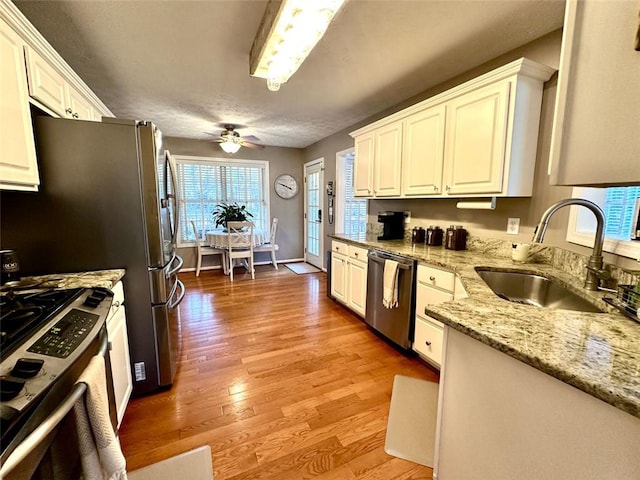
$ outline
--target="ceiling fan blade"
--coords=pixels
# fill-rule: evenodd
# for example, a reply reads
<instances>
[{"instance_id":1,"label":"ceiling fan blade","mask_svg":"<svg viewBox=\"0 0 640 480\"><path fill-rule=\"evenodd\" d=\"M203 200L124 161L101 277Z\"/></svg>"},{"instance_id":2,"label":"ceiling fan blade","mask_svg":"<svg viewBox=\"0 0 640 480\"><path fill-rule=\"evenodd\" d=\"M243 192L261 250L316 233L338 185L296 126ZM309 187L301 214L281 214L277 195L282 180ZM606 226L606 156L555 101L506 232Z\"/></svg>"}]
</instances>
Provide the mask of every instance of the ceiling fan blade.
<instances>
[{"instance_id":1,"label":"ceiling fan blade","mask_svg":"<svg viewBox=\"0 0 640 480\"><path fill-rule=\"evenodd\" d=\"M263 149L265 145L261 145L249 142L243 140L241 143L242 146L245 147L256 149Z\"/></svg>"},{"instance_id":2,"label":"ceiling fan blade","mask_svg":"<svg viewBox=\"0 0 640 480\"><path fill-rule=\"evenodd\" d=\"M260 141L259 138L253 135L242 135L243 140L246 141L253 143L259 142Z\"/></svg>"}]
</instances>

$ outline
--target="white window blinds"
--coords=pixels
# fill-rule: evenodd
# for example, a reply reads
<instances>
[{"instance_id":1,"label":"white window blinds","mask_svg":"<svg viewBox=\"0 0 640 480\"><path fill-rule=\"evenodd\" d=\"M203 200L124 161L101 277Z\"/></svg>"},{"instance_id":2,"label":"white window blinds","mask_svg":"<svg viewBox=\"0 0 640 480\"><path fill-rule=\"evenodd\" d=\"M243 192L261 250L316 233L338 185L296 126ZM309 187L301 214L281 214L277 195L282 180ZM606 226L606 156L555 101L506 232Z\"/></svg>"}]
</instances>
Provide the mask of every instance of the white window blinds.
<instances>
[{"instance_id":1,"label":"white window blinds","mask_svg":"<svg viewBox=\"0 0 640 480\"><path fill-rule=\"evenodd\" d=\"M348 235L361 233L362 234L366 233L367 213L367 200L354 197L354 190L353 186L354 182L354 156L350 155L345 158L345 180L344 233Z\"/></svg>"},{"instance_id":2,"label":"white window blinds","mask_svg":"<svg viewBox=\"0 0 640 480\"><path fill-rule=\"evenodd\" d=\"M253 216L250 220L260 229L269 230L268 181L268 161L242 161L195 157L187 157L175 156L177 169L180 214L179 237L178 246L191 245L195 240L190 221L194 221L201 236L202 232L214 228L212 213L219 203L237 203L245 206Z\"/></svg>"}]
</instances>

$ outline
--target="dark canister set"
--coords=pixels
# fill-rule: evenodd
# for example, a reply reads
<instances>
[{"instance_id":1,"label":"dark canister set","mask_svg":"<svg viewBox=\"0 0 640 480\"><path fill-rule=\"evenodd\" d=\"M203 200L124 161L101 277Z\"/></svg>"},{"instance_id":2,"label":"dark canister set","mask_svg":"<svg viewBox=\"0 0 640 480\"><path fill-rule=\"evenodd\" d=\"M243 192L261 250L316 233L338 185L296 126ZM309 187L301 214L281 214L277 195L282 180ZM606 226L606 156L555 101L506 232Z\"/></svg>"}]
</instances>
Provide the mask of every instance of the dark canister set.
<instances>
[{"instance_id":1,"label":"dark canister set","mask_svg":"<svg viewBox=\"0 0 640 480\"><path fill-rule=\"evenodd\" d=\"M428 246L441 246L444 244L445 249L454 250L466 250L467 231L462 226L456 225L451 225L445 232L439 226L429 226L426 230L421 227L414 227L412 230L412 243L417 244L423 243Z\"/></svg>"}]
</instances>

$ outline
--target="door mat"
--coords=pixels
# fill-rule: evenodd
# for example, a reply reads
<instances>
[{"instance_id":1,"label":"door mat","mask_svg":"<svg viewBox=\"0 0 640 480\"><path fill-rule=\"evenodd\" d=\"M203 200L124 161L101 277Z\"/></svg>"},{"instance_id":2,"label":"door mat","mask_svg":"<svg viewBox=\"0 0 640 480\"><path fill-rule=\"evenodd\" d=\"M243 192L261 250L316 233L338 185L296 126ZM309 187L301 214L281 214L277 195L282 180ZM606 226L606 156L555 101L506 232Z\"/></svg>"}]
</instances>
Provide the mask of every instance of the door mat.
<instances>
[{"instance_id":1,"label":"door mat","mask_svg":"<svg viewBox=\"0 0 640 480\"><path fill-rule=\"evenodd\" d=\"M190 480L210 480L214 478L213 472L211 448L207 445L189 451L169 458L134 471L128 472L127 475L129 480L173 480L177 478L186 478Z\"/></svg>"},{"instance_id":2,"label":"door mat","mask_svg":"<svg viewBox=\"0 0 640 480\"><path fill-rule=\"evenodd\" d=\"M390 406L385 445L385 452L390 455L430 467L434 467L434 458L437 408L439 384L396 374L394 381Z\"/></svg>"},{"instance_id":3,"label":"door mat","mask_svg":"<svg viewBox=\"0 0 640 480\"><path fill-rule=\"evenodd\" d=\"M300 263L286 263L285 266L292 271L297 274L304 274L321 272L321 270L314 266L307 263L302 262Z\"/></svg>"}]
</instances>

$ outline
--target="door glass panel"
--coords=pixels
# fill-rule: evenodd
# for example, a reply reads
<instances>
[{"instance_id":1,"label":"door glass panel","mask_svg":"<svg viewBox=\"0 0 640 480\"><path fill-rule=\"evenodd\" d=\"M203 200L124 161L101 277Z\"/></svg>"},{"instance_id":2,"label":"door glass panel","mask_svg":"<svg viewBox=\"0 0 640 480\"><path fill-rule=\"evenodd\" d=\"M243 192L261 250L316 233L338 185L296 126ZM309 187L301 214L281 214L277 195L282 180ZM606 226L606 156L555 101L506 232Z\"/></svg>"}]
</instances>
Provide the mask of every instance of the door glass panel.
<instances>
[{"instance_id":1,"label":"door glass panel","mask_svg":"<svg viewBox=\"0 0 640 480\"><path fill-rule=\"evenodd\" d=\"M320 171L309 172L307 179L308 190L307 193L308 208L307 215L308 226L307 253L318 256L320 255L320 227L319 229L320 221L318 212L321 208L319 204L319 183Z\"/></svg>"}]
</instances>

